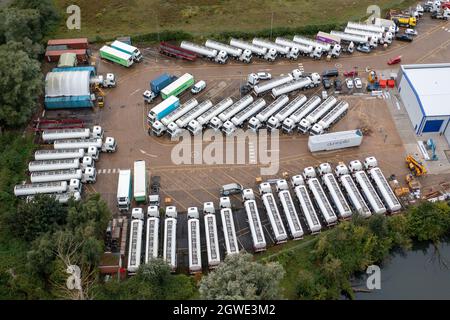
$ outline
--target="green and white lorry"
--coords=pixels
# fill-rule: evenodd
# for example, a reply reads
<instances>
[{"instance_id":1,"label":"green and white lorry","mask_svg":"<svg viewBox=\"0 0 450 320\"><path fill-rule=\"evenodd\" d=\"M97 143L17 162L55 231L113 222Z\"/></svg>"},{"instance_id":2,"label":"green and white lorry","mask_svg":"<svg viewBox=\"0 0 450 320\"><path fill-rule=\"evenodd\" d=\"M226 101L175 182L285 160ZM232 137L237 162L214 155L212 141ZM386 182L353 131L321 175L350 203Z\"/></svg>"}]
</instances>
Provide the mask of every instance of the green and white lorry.
<instances>
[{"instance_id":1,"label":"green and white lorry","mask_svg":"<svg viewBox=\"0 0 450 320\"><path fill-rule=\"evenodd\" d=\"M107 60L111 61L126 67L130 67L134 62L133 56L127 53L123 52L111 47L104 45L100 50L100 57Z\"/></svg>"}]
</instances>

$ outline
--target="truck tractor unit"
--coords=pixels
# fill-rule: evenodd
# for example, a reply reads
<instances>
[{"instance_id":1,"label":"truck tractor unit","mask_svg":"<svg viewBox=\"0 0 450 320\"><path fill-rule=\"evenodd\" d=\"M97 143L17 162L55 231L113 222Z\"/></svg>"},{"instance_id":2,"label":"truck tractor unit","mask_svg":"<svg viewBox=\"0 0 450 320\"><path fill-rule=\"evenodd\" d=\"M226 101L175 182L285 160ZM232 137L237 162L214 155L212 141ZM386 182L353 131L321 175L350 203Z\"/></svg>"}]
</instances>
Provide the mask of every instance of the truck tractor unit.
<instances>
[{"instance_id":1,"label":"truck tractor unit","mask_svg":"<svg viewBox=\"0 0 450 320\"><path fill-rule=\"evenodd\" d=\"M220 51L224 51L225 52L231 57L236 60L246 63L250 63L252 58L252 53L253 52L248 49L243 49L226 44L221 43L213 40L208 39L205 43L206 47Z\"/></svg>"},{"instance_id":2,"label":"truck tractor unit","mask_svg":"<svg viewBox=\"0 0 450 320\"><path fill-rule=\"evenodd\" d=\"M144 102L147 103L151 103L154 99L158 97L161 91L162 90L176 80L177 80L177 77L165 73L150 81L150 90L146 90L143 94Z\"/></svg>"},{"instance_id":3,"label":"truck tractor unit","mask_svg":"<svg viewBox=\"0 0 450 320\"><path fill-rule=\"evenodd\" d=\"M184 49L191 51L212 61L216 62L220 64L225 64L228 59L228 55L226 51L213 49L187 41L183 41L180 46Z\"/></svg>"},{"instance_id":4,"label":"truck tractor unit","mask_svg":"<svg viewBox=\"0 0 450 320\"><path fill-rule=\"evenodd\" d=\"M209 123L209 128L214 129L212 130L218 131L226 121L230 120L232 117L248 106L252 103L254 102L254 98L250 95L247 95L242 98L217 116L212 118Z\"/></svg>"},{"instance_id":5,"label":"truck tractor unit","mask_svg":"<svg viewBox=\"0 0 450 320\"><path fill-rule=\"evenodd\" d=\"M331 126L337 122L343 117L344 117L348 110L349 106L348 102L342 101L341 102L340 101L336 107L335 107L327 114L317 123L311 128L310 133L312 135L318 135L322 134L331 128Z\"/></svg>"},{"instance_id":6,"label":"truck tractor unit","mask_svg":"<svg viewBox=\"0 0 450 320\"><path fill-rule=\"evenodd\" d=\"M167 129L170 124L173 123L185 114L187 113L198 105L198 101L194 98L189 100L178 108L174 110L169 114L163 118L159 121L155 121L152 126L152 132L157 136L162 136Z\"/></svg>"},{"instance_id":7,"label":"truck tractor unit","mask_svg":"<svg viewBox=\"0 0 450 320\"><path fill-rule=\"evenodd\" d=\"M217 104L205 112L196 119L192 120L188 125L187 128L194 136L202 132L203 128L209 125L210 120L217 116L228 108L233 104L233 99L230 97L221 101Z\"/></svg>"},{"instance_id":8,"label":"truck tractor unit","mask_svg":"<svg viewBox=\"0 0 450 320\"><path fill-rule=\"evenodd\" d=\"M252 42L252 44L258 46L266 48L269 50L274 49L278 53L276 54L280 56L289 58L294 59L298 58L298 52L295 56L290 56L290 49L288 46L284 46L267 40L258 38L254 38Z\"/></svg>"},{"instance_id":9,"label":"truck tractor unit","mask_svg":"<svg viewBox=\"0 0 450 320\"><path fill-rule=\"evenodd\" d=\"M300 121L298 127L299 132L306 134L318 120L326 114L332 108L336 105L337 101L337 99L333 96L332 96L327 99L318 107L305 118Z\"/></svg>"},{"instance_id":10,"label":"truck tractor unit","mask_svg":"<svg viewBox=\"0 0 450 320\"><path fill-rule=\"evenodd\" d=\"M243 126L245 121L260 111L267 105L264 99L260 98L235 115L232 119L227 121L223 124L222 131L228 136L232 135L237 128Z\"/></svg>"},{"instance_id":11,"label":"truck tractor unit","mask_svg":"<svg viewBox=\"0 0 450 320\"><path fill-rule=\"evenodd\" d=\"M47 143L52 143L57 140L74 139L89 139L87 138L103 139L104 131L101 126L94 126L91 131L89 128L62 129L47 129L42 132L42 140Z\"/></svg>"},{"instance_id":12,"label":"truck tractor unit","mask_svg":"<svg viewBox=\"0 0 450 320\"><path fill-rule=\"evenodd\" d=\"M250 119L248 123L248 127L254 132L256 132L266 123L268 119L286 105L289 101L289 97L286 95L281 95L274 101L268 106L258 114Z\"/></svg>"},{"instance_id":13,"label":"truck tractor unit","mask_svg":"<svg viewBox=\"0 0 450 320\"><path fill-rule=\"evenodd\" d=\"M281 126L285 119L286 119L293 113L301 107L307 100L306 96L302 94L300 94L286 106L283 109L273 116L268 119L267 124L267 128L272 131L277 129Z\"/></svg>"},{"instance_id":14,"label":"truck tractor unit","mask_svg":"<svg viewBox=\"0 0 450 320\"><path fill-rule=\"evenodd\" d=\"M319 106L321 102L321 98L318 96L314 95L300 108L291 115L286 119L284 120L282 125L282 129L285 133L289 134L293 132L300 121Z\"/></svg>"},{"instance_id":15,"label":"truck tractor unit","mask_svg":"<svg viewBox=\"0 0 450 320\"><path fill-rule=\"evenodd\" d=\"M251 43L236 39L231 38L233 39L230 40L230 45L234 47L240 48L244 50L249 50L255 55L270 62L273 62L277 57L277 51L274 49L269 49L267 48L254 45Z\"/></svg>"}]
</instances>

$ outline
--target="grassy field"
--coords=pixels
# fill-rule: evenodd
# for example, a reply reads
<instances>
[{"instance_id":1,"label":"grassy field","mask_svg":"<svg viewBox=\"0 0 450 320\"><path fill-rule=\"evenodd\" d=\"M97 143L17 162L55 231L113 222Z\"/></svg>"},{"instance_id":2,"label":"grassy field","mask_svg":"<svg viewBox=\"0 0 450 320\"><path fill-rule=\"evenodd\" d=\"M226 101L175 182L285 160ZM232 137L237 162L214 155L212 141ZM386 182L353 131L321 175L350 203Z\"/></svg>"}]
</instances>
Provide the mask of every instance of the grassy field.
<instances>
[{"instance_id":1,"label":"grassy field","mask_svg":"<svg viewBox=\"0 0 450 320\"><path fill-rule=\"evenodd\" d=\"M61 11L62 16L67 17L66 7L73 3L81 7L81 30L68 30L65 26L64 17L60 27L52 36L59 37L88 36L91 40L110 39L117 36L156 33L165 30L178 30L187 32L199 37L226 31L238 31L249 32L270 29L273 16L273 28L294 27L339 23L345 22L349 20L358 20L365 16L367 7L375 3L383 9L398 7L406 7L416 1L410 0L382 0L378 1L366 0L340 0L336 1L324 0L248 0L244 1L236 0L167 0L163 1L151 0L114 0L102 1L74 0L55 0Z\"/></svg>"}]
</instances>

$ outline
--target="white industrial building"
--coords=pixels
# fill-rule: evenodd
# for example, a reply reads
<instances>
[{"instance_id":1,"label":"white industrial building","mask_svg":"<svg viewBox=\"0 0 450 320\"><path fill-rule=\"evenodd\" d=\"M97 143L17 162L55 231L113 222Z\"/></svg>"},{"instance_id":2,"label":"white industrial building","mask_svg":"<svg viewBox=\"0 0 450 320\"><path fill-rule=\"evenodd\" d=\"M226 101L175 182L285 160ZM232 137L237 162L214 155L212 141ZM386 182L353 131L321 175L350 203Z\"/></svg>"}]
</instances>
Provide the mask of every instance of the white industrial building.
<instances>
[{"instance_id":1,"label":"white industrial building","mask_svg":"<svg viewBox=\"0 0 450 320\"><path fill-rule=\"evenodd\" d=\"M415 131L417 135L421 135L425 133L438 133L444 135L450 145L450 64L422 64L420 65L402 65L397 79L399 92Z\"/></svg>"}]
</instances>

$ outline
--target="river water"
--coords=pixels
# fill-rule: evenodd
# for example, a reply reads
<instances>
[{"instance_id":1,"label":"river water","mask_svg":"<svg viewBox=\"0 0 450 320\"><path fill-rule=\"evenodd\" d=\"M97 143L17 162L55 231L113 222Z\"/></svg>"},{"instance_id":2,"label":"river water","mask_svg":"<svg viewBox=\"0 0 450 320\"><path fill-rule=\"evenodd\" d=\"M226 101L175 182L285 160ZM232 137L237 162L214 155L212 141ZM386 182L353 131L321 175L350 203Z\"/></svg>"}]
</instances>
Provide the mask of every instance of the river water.
<instances>
[{"instance_id":1,"label":"river water","mask_svg":"<svg viewBox=\"0 0 450 320\"><path fill-rule=\"evenodd\" d=\"M404 299L450 299L450 240L437 246L438 250L430 243L420 244L415 245L410 251L404 252L395 252L380 266L381 270L381 289L377 290L371 290L369 293L361 292L356 293L356 300ZM366 280L369 275L363 274L357 277L351 284L356 288L366 289Z\"/></svg>"}]
</instances>

